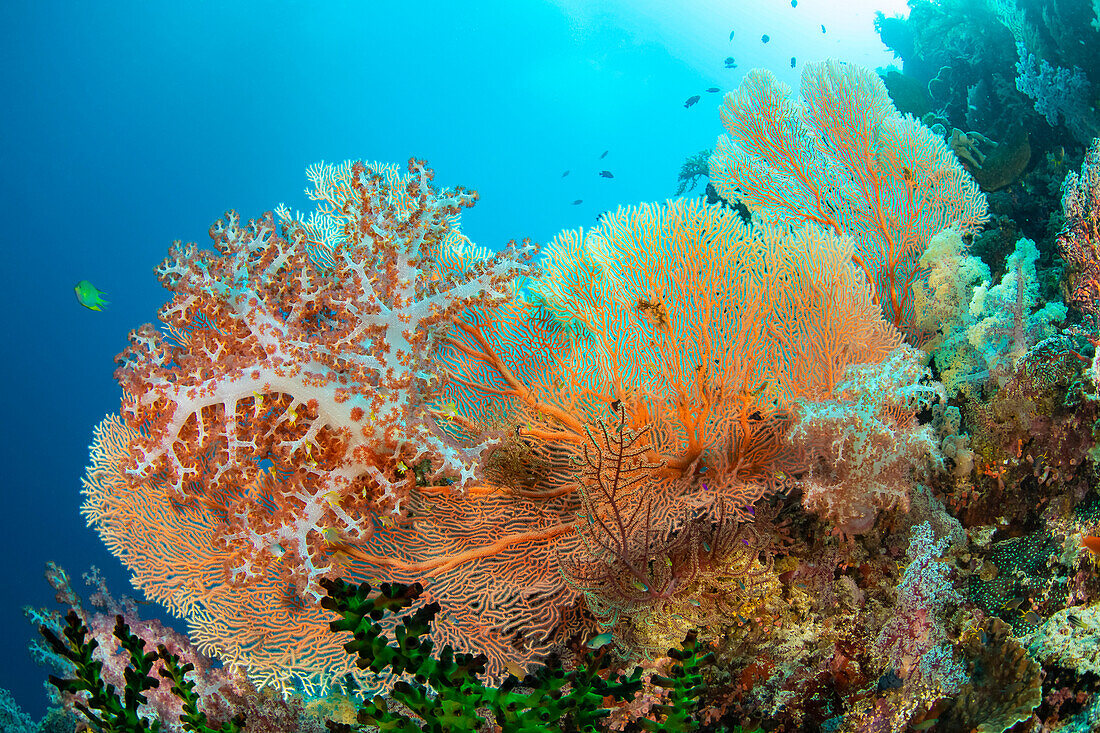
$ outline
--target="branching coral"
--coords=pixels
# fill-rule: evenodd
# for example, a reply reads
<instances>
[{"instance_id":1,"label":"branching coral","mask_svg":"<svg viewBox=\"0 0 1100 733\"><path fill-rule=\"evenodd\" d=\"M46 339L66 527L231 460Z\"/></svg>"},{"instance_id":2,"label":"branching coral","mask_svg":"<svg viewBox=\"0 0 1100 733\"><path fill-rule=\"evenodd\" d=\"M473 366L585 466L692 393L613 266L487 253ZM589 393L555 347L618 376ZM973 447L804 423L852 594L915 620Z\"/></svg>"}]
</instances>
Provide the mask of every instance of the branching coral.
<instances>
[{"instance_id":1,"label":"branching coral","mask_svg":"<svg viewBox=\"0 0 1100 733\"><path fill-rule=\"evenodd\" d=\"M1016 87L1035 101L1035 108L1053 128L1063 122L1077 140L1087 144L1100 129L1100 121L1088 101L1092 96L1088 77L1082 69L1075 66L1071 69L1050 64L1046 59L1039 59L1022 43L1017 43L1018 56Z\"/></svg>"},{"instance_id":2,"label":"branching coral","mask_svg":"<svg viewBox=\"0 0 1100 733\"><path fill-rule=\"evenodd\" d=\"M962 600L950 583L948 568L939 561L947 546L947 540L934 541L930 524L924 523L913 528L908 553L910 561L898 587L897 600L893 616L882 629L874 645L875 653L887 671L893 670L902 680L912 680L939 687L944 695L953 693L967 680L962 668L954 658L943 627L942 615L948 604Z\"/></svg>"},{"instance_id":3,"label":"branching coral","mask_svg":"<svg viewBox=\"0 0 1100 733\"><path fill-rule=\"evenodd\" d=\"M631 652L654 653L689 625L719 623L755 597L754 582L771 558L750 523L759 499L787 490L808 464L805 451L785 440L796 406L831 398L854 364L879 365L903 340L884 317L849 237L808 225L744 220L725 206L686 200L620 209L589 232L564 232L549 245L540 276L529 271L526 246L491 257L477 252L453 227L459 209L474 200L466 191L435 191L422 164L413 161L406 176L378 165L311 169L318 211L306 218L281 209L281 232L270 216L244 227L233 214L212 229L216 252L176 245L158 273L175 297L160 313L167 335L148 325L134 334L117 373L125 392L122 413L101 423L86 481L86 514L150 596L188 619L199 649L248 670L256 681L317 694L350 669L337 640L324 633L332 615L315 603L322 579L419 581L446 612L431 629L434 643L485 654L491 676L531 661L591 623L578 609L583 600ZM901 431L921 388L914 383L875 402L879 417Z\"/></svg>"}]
</instances>

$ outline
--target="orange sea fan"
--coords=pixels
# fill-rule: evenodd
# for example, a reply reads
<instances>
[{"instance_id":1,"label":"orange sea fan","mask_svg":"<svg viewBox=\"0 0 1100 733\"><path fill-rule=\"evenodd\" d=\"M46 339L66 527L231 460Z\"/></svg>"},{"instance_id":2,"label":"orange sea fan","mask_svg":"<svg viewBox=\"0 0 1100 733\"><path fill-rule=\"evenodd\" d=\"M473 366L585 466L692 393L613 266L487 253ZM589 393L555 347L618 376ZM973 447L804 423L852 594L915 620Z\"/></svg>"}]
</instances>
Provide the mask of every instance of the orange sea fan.
<instances>
[{"instance_id":1,"label":"orange sea fan","mask_svg":"<svg viewBox=\"0 0 1100 733\"><path fill-rule=\"evenodd\" d=\"M321 697L332 682L355 669L354 658L341 648L351 637L328 629L335 615L306 599L277 573L281 557L246 584L230 582L223 570L234 554L233 544L223 542L224 519L201 502L176 502L156 479L137 479L124 469L136 431L112 414L97 426L84 488L83 513L113 553L130 569L134 586L187 622L189 635L202 653L246 670L255 683ZM435 621L435 642L487 655L490 674L500 675L508 665L523 664L547 650L554 641L584 627L568 610L576 594L563 586L556 566L553 542L515 539L517 533L537 534L538 526L556 528L562 519L558 511L496 496L467 500L449 493L415 500L410 512L420 521L376 522L369 542L346 544L332 536L331 559L348 582L391 580L411 583L425 578L423 571L401 569L488 546L505 535L513 535L508 545L490 554L490 561L468 560L459 569L439 570L430 584L430 597L446 609ZM266 474L242 491L262 505L275 477ZM391 557L402 567L384 564Z\"/></svg>"},{"instance_id":2,"label":"orange sea fan","mask_svg":"<svg viewBox=\"0 0 1100 733\"><path fill-rule=\"evenodd\" d=\"M874 288L852 261L853 241L810 225L793 229L770 220L747 224L732 209L685 199L662 205L644 204L605 215L599 228L560 234L544 250L541 276L530 283L530 303L509 302L496 309L463 313L443 351L450 370L440 399L456 407L467 431L495 410L509 416L513 443L523 445L547 476L521 493L533 501L555 502L577 514L562 519L574 532L554 538L569 585L582 593L603 624L617 627L621 617L656 618L655 609L681 606L704 619L706 608L688 603L700 589L701 567L736 561L739 540L722 560L705 546L737 535L737 523L752 519L753 503L770 493L786 489L807 466L803 450L785 440L795 400L825 400L852 364L882 361L901 341L901 334L884 319L873 297Z\"/></svg>"},{"instance_id":3,"label":"orange sea fan","mask_svg":"<svg viewBox=\"0 0 1100 733\"><path fill-rule=\"evenodd\" d=\"M800 100L768 70L758 69L746 74L737 91L726 95L720 112L727 134L721 135L709 162L711 181L722 198L743 203L749 209L797 227L809 222L854 239L856 260L876 286L886 318L907 332L916 332L912 311L912 283L920 274L916 263L933 236L950 225L965 234L980 228L987 216L986 199L943 139L910 115L903 115L892 105L882 80L870 69L834 60L804 65Z\"/></svg>"},{"instance_id":4,"label":"orange sea fan","mask_svg":"<svg viewBox=\"0 0 1100 733\"><path fill-rule=\"evenodd\" d=\"M900 334L881 318L871 286L851 261L853 241L810 226L793 230L771 221L746 224L732 210L685 199L662 205L645 204L605 215L602 225L587 232L564 232L547 246L541 265L546 274L531 283L533 305L462 317L443 355L451 366L442 399L462 407L463 415L476 423L488 402L506 400L504 411L514 414L517 433L533 443L579 447L586 441L585 425L615 422L617 405L623 404L630 429L645 432L650 459L669 480L706 466L734 480L714 483L736 489L741 506L781 486L802 463L782 442L788 407L796 398L825 399L850 364L879 361L900 341ZM531 368L531 355L538 355L538 369Z\"/></svg>"}]
</instances>

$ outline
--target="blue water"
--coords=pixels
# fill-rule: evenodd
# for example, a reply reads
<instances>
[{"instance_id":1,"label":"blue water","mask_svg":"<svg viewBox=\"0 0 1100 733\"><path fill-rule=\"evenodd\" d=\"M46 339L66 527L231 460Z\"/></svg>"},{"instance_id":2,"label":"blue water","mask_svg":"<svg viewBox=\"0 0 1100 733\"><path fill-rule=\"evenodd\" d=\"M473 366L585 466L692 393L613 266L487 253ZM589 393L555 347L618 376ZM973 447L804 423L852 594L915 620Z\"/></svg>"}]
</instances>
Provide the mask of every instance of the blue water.
<instances>
[{"instance_id":1,"label":"blue water","mask_svg":"<svg viewBox=\"0 0 1100 733\"><path fill-rule=\"evenodd\" d=\"M796 88L801 63L833 56L875 67L891 62L870 24L874 9L897 10L889 1L837 14L835 0L768 1L674 3L638 2L422 2L402 10L364 11L365 3L260 3L44 2L0 4L0 142L0 225L3 417L0 426L3 510L0 520L0 683L36 718L45 711L44 669L34 666L24 648L34 633L20 609L52 600L42 574L46 560L55 560L76 575L97 564L116 592L129 590L128 576L80 518L80 484L93 425L120 404L112 364L130 329L152 320L165 297L152 273L174 239L207 242L207 227L229 207L254 217L282 202L306 210L304 170L315 161L428 159L441 185L465 185L481 192L480 204L463 215L463 229L474 241L497 250L512 237L546 241L562 229L591 225L606 208L673 196L678 168L687 156L712 146L721 129L716 109L722 95L702 91L715 85L727 92L752 66L766 66ZM71 288L84 278L106 292L111 305L102 313L79 307ZM703 99L688 110L683 101L696 93ZM722 68L729 54L737 58L737 70Z\"/></svg>"}]
</instances>

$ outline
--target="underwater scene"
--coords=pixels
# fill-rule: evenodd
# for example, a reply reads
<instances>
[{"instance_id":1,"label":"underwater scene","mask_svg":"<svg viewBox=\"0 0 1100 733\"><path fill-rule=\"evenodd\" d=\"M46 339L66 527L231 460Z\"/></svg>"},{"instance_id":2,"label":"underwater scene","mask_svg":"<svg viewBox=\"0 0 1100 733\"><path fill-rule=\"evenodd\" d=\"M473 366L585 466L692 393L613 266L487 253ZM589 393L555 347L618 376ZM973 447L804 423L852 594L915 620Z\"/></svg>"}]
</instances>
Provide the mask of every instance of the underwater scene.
<instances>
[{"instance_id":1,"label":"underwater scene","mask_svg":"<svg viewBox=\"0 0 1100 733\"><path fill-rule=\"evenodd\" d=\"M6 403L0 733L569 732L1077 733L1100 729L1100 0L634 0L392 4L344 2L78 3L49 0L1 7L4 60L5 360Z\"/></svg>"}]
</instances>

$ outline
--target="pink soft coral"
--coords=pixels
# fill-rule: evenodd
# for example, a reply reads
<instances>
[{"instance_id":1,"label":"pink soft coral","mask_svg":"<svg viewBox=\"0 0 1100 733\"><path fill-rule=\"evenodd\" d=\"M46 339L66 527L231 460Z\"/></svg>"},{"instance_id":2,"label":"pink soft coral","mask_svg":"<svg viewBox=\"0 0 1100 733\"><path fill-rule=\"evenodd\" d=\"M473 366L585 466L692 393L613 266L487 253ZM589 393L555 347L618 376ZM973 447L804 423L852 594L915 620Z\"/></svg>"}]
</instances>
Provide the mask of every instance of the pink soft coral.
<instances>
[{"instance_id":1,"label":"pink soft coral","mask_svg":"<svg viewBox=\"0 0 1100 733\"><path fill-rule=\"evenodd\" d=\"M931 371L920 364L920 351L902 344L882 363L850 366L846 379L835 387L836 400L800 403L789 439L812 455L812 467L801 483L804 507L832 523L839 534L859 534L872 528L878 511L897 507L907 510L913 470L928 461L943 463L931 427L918 425L915 414L943 398L942 385L927 382Z\"/></svg>"}]
</instances>

